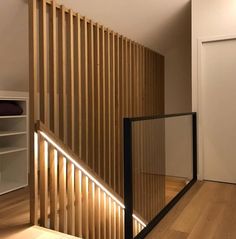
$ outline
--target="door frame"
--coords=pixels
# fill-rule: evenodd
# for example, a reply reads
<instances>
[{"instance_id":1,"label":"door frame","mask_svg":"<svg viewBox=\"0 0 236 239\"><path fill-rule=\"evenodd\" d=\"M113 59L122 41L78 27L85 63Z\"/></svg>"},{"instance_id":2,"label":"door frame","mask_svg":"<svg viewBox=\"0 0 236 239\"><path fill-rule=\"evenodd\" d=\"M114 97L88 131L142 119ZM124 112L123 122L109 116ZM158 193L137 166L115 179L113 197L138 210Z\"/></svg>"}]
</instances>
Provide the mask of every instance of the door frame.
<instances>
[{"instance_id":1,"label":"door frame","mask_svg":"<svg viewBox=\"0 0 236 239\"><path fill-rule=\"evenodd\" d=\"M197 113L198 111L197 118L197 122L198 146L198 180L204 180L204 133L202 127L202 114L203 116L202 107L203 104L202 99L202 67L203 57L204 45L205 43L209 43L225 41L236 40L236 35L227 35L225 36L217 36L201 38L198 38L197 57Z\"/></svg>"}]
</instances>

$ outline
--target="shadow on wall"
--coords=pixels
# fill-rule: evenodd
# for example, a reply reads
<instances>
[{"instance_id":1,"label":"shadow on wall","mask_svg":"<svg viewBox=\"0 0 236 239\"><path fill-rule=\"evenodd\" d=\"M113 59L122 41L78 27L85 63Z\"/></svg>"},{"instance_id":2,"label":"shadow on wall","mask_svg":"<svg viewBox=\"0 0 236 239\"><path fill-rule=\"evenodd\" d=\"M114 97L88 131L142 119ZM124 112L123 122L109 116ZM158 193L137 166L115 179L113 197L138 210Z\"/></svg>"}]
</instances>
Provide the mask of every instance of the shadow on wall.
<instances>
[{"instance_id":1,"label":"shadow on wall","mask_svg":"<svg viewBox=\"0 0 236 239\"><path fill-rule=\"evenodd\" d=\"M165 22L160 28L158 32L153 29L150 33L148 37L148 39L152 39L153 44L157 43L158 41L158 46L161 53L166 54L170 50L177 45L181 45L184 41L184 43L192 41L191 40L191 2L189 1L181 8L177 11L172 14L171 17L166 19Z\"/></svg>"},{"instance_id":2,"label":"shadow on wall","mask_svg":"<svg viewBox=\"0 0 236 239\"><path fill-rule=\"evenodd\" d=\"M9 0L7 1L0 1L0 14L1 18L0 25L0 63L1 67L0 74L0 90L11 90L28 91L28 0Z\"/></svg>"}]
</instances>

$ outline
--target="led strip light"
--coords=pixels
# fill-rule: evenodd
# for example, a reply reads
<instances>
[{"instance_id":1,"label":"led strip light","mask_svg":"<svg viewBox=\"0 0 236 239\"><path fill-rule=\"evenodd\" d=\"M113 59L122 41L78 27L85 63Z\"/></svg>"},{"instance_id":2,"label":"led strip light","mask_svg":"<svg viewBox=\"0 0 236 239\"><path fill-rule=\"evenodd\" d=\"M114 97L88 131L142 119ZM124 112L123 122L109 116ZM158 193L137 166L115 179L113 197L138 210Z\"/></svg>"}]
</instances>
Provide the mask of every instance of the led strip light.
<instances>
[{"instance_id":1,"label":"led strip light","mask_svg":"<svg viewBox=\"0 0 236 239\"><path fill-rule=\"evenodd\" d=\"M98 181L85 169L75 160L69 155L59 146L57 145L55 141L54 141L45 133L39 130L39 133L52 145L62 154L66 157L65 158L72 162L76 167L80 170L91 180L99 187L123 209L125 209L125 207L123 203L118 199L109 191ZM146 224L139 218L134 214L133 213L133 218L139 222L143 227L146 227Z\"/></svg>"}]
</instances>

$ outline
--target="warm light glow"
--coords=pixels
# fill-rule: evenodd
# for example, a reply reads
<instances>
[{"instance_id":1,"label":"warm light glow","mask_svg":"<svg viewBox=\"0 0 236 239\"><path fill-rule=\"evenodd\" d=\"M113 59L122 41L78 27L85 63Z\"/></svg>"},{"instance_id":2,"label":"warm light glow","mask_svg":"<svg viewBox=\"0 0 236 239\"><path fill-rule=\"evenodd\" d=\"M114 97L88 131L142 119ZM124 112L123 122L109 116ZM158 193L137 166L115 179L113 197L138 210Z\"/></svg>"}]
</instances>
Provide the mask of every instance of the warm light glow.
<instances>
[{"instance_id":1,"label":"warm light glow","mask_svg":"<svg viewBox=\"0 0 236 239\"><path fill-rule=\"evenodd\" d=\"M77 161L76 161L69 155L60 147L46 134L44 132L40 131L40 134L51 144L62 154L69 160L79 169L99 187L109 196L117 203L123 208L125 208L124 204L121 202L110 192L99 182L86 170L80 165L79 165Z\"/></svg>"},{"instance_id":2,"label":"warm light glow","mask_svg":"<svg viewBox=\"0 0 236 239\"><path fill-rule=\"evenodd\" d=\"M92 196L93 202L94 204L95 194L95 185L93 181L92 184Z\"/></svg>"},{"instance_id":3,"label":"warm light glow","mask_svg":"<svg viewBox=\"0 0 236 239\"><path fill-rule=\"evenodd\" d=\"M99 208L101 203L101 199L100 196L101 198L100 192L100 188L98 188L98 202Z\"/></svg>"},{"instance_id":4,"label":"warm light glow","mask_svg":"<svg viewBox=\"0 0 236 239\"><path fill-rule=\"evenodd\" d=\"M54 167L56 172L57 172L56 167L57 169L58 161L58 154L57 150L54 149Z\"/></svg>"},{"instance_id":5,"label":"warm light glow","mask_svg":"<svg viewBox=\"0 0 236 239\"><path fill-rule=\"evenodd\" d=\"M88 184L89 184L88 177L86 177L86 187L85 185L86 191L87 196L89 191Z\"/></svg>"},{"instance_id":6,"label":"warm light glow","mask_svg":"<svg viewBox=\"0 0 236 239\"><path fill-rule=\"evenodd\" d=\"M34 155L35 161L38 162L38 135L36 132L34 135L34 146L35 144Z\"/></svg>"},{"instance_id":7,"label":"warm light glow","mask_svg":"<svg viewBox=\"0 0 236 239\"><path fill-rule=\"evenodd\" d=\"M46 170L48 167L48 144L45 140L44 143L44 152L45 166Z\"/></svg>"},{"instance_id":8,"label":"warm light glow","mask_svg":"<svg viewBox=\"0 0 236 239\"><path fill-rule=\"evenodd\" d=\"M80 169L79 172L79 182L80 186L79 184L79 189L80 191L79 192L81 195L82 191L82 173Z\"/></svg>"},{"instance_id":9,"label":"warm light glow","mask_svg":"<svg viewBox=\"0 0 236 239\"><path fill-rule=\"evenodd\" d=\"M117 203L113 202L114 214L116 213L116 204Z\"/></svg>"},{"instance_id":10,"label":"warm light glow","mask_svg":"<svg viewBox=\"0 0 236 239\"><path fill-rule=\"evenodd\" d=\"M74 181L74 174L75 168L73 164L72 165L71 169L72 173L71 171L71 178L73 184Z\"/></svg>"},{"instance_id":11,"label":"warm light glow","mask_svg":"<svg viewBox=\"0 0 236 239\"><path fill-rule=\"evenodd\" d=\"M109 191L98 181L85 169L75 160L69 155L59 146L45 133L41 131L38 132L52 145L64 156L63 159L64 160L68 159L72 163L80 170L80 175L78 176L82 177L81 173L83 172L86 176L86 190L88 193L88 178L101 189L104 191L104 205L106 201L106 193L110 198L108 199L112 199L123 209L125 209L125 207L123 203L118 199ZM133 213L132 217L136 220L144 227L146 226L145 223L134 214ZM38 151L38 138L36 135L38 134L35 134L35 146L37 149ZM45 144L45 151L46 152L48 147L47 148ZM45 157L46 155L47 154L45 152Z\"/></svg>"},{"instance_id":12,"label":"warm light glow","mask_svg":"<svg viewBox=\"0 0 236 239\"><path fill-rule=\"evenodd\" d=\"M132 215L134 219L138 222L144 227L146 227L146 224L134 214Z\"/></svg>"}]
</instances>

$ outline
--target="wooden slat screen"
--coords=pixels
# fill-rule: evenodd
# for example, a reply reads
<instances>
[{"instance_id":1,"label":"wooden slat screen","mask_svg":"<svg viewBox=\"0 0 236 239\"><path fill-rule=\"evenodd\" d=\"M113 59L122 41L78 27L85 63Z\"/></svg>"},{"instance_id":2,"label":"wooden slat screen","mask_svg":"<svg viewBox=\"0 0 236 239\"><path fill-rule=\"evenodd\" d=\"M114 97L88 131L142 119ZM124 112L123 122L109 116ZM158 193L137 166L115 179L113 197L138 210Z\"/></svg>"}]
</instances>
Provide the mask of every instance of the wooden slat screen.
<instances>
[{"instance_id":1,"label":"wooden slat screen","mask_svg":"<svg viewBox=\"0 0 236 239\"><path fill-rule=\"evenodd\" d=\"M34 121L40 119L68 145L97 173L119 194L123 196L123 117L154 115L164 113L164 57L157 53L84 17L62 6L58 6L55 1L43 0L30 0L30 20L35 19L30 26L30 41L34 42L30 47L30 56L35 58L31 64L30 85L30 95L34 100L31 112Z\"/></svg>"}]
</instances>

